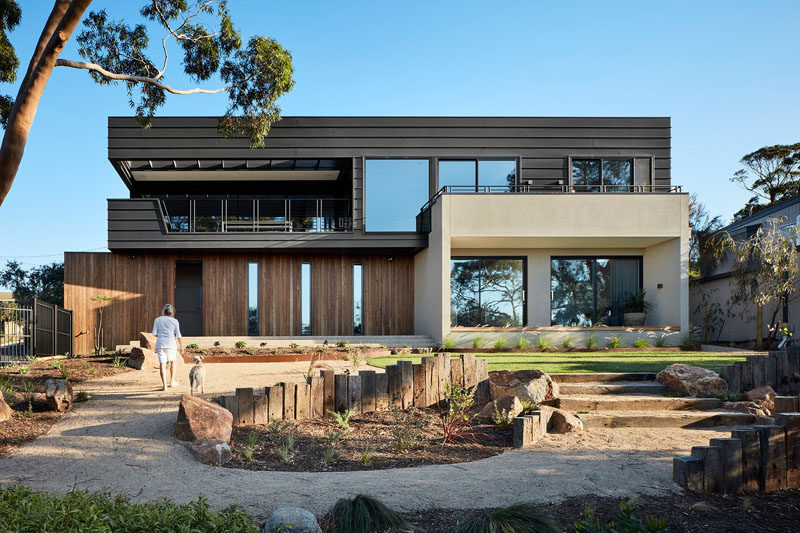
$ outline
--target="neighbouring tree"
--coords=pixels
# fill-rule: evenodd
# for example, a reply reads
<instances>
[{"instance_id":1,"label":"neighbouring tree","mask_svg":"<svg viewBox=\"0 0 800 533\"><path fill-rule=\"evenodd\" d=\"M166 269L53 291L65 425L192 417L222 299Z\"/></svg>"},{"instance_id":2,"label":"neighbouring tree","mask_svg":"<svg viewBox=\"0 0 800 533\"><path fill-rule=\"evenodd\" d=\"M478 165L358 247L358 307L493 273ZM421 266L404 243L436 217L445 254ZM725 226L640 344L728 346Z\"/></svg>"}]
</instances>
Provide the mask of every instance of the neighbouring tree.
<instances>
[{"instance_id":1,"label":"neighbouring tree","mask_svg":"<svg viewBox=\"0 0 800 533\"><path fill-rule=\"evenodd\" d=\"M453 264L451 276L451 307L456 316L456 325L522 326L522 318L523 274L519 267L519 261L498 259L499 260L459 261Z\"/></svg>"},{"instance_id":2,"label":"neighbouring tree","mask_svg":"<svg viewBox=\"0 0 800 533\"><path fill-rule=\"evenodd\" d=\"M742 241L737 241L727 235L728 246L735 256L735 289L732 298L735 302L751 302L757 306L773 303L775 307L769 322L769 334L764 346L770 347L778 332L777 318L783 309L800 296L796 288L797 279L800 269L798 265L798 252L795 245L797 229L793 227L789 229L782 227L784 220L781 216L770 219L749 238Z\"/></svg>"},{"instance_id":3,"label":"neighbouring tree","mask_svg":"<svg viewBox=\"0 0 800 533\"><path fill-rule=\"evenodd\" d=\"M7 261L5 268L0 273L0 284L10 288L13 292L15 301L23 307L30 307L33 303L34 297L56 305L63 306L64 264L60 262L55 262L51 264L35 267L26 271L17 261Z\"/></svg>"},{"instance_id":4,"label":"neighbouring tree","mask_svg":"<svg viewBox=\"0 0 800 533\"><path fill-rule=\"evenodd\" d=\"M737 171L730 180L754 195L748 200L744 208L734 214L734 220L739 220L758 212L779 201L793 197L800 193L800 143L789 145L779 145L764 147L744 156L740 161L746 167Z\"/></svg>"},{"instance_id":5,"label":"neighbouring tree","mask_svg":"<svg viewBox=\"0 0 800 533\"><path fill-rule=\"evenodd\" d=\"M94 82L103 85L125 83L129 103L143 127L149 126L156 110L165 103L167 94L228 93L229 107L219 123L220 132L226 136L247 135L253 146L262 146L271 124L280 118L280 110L276 103L280 96L291 89L294 83L291 54L276 41L267 37L253 36L245 43L230 17L226 0L146 0L140 12L144 22L133 25L123 20L111 20L105 10L88 12L78 37L79 53L85 61L61 59L60 55L93 0L55 0L54 6L42 30L15 99L0 95L0 116L5 133L0 151L0 206L6 197L18 170L41 97L55 66L86 70ZM16 0L0 0L0 81L15 82L19 61L7 34L19 25L22 12ZM177 48L181 50L183 71L199 84L217 76L221 81L220 87L179 89L165 83L170 54ZM163 57L157 60L151 59L150 41L155 28L161 30L155 47ZM110 8L116 3L106 1Z\"/></svg>"},{"instance_id":6,"label":"neighbouring tree","mask_svg":"<svg viewBox=\"0 0 800 533\"><path fill-rule=\"evenodd\" d=\"M699 199L694 193L689 196L689 224L691 232L689 246L690 280L699 278L704 267L708 267L714 256L712 240L715 234L722 226L720 215L711 217L706 206Z\"/></svg>"}]
</instances>

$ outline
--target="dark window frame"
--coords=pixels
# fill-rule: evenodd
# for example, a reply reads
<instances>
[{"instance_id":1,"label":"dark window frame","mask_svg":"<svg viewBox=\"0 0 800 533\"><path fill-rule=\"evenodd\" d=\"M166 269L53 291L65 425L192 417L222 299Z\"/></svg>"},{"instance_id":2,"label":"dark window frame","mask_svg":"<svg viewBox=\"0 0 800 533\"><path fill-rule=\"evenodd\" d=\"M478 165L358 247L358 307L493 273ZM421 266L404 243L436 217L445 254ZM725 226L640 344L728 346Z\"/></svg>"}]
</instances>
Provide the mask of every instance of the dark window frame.
<instances>
[{"instance_id":1,"label":"dark window frame","mask_svg":"<svg viewBox=\"0 0 800 533\"><path fill-rule=\"evenodd\" d=\"M528 256L501 256L494 255L490 256L450 256L450 283L452 283L452 261L463 260L522 260L522 281L523 285L522 312L522 326L514 326L517 327L528 327ZM452 309L452 291L450 297L450 305ZM452 323L452 315L451 320Z\"/></svg>"},{"instance_id":2,"label":"dark window frame","mask_svg":"<svg viewBox=\"0 0 800 533\"><path fill-rule=\"evenodd\" d=\"M616 155L601 156L593 155L581 156L583 155L569 155L568 162L569 185L571 189L575 188L573 171L574 167L574 161L589 160L600 162L600 184L601 190L604 185L603 166L603 161L630 161L631 167L631 177L632 183L629 185L633 190L636 186L636 159L650 159L650 179L647 186L651 187L655 185L655 155L651 154L643 154L641 155L629 155L624 156ZM578 187L586 187L586 189L578 192L593 192L587 187L598 187L593 185L586 186L582 185Z\"/></svg>"},{"instance_id":3,"label":"dark window frame","mask_svg":"<svg viewBox=\"0 0 800 533\"><path fill-rule=\"evenodd\" d=\"M439 178L439 164L442 162L457 162L470 161L474 162L474 182L476 193L480 185L479 176L479 163L482 161L513 161L515 168L515 187L520 185L521 157L517 155L510 156L492 156L486 157L464 156L445 156L433 158L435 167L434 186L434 191L437 192L442 188ZM464 184L465 187L471 184Z\"/></svg>"},{"instance_id":4,"label":"dark window frame","mask_svg":"<svg viewBox=\"0 0 800 533\"><path fill-rule=\"evenodd\" d=\"M367 213L368 207L367 193L368 187L367 166L367 162L371 160L422 161L428 161L428 201L432 196L431 189L431 185L434 181L434 172L433 168L439 166L435 162L437 158L429 156L411 156L413 155L400 156L364 155L362 159L362 227L364 233L377 234L416 234L417 230L401 230L397 231L389 230L370 230L368 227ZM352 202L354 206L355 201Z\"/></svg>"}]
</instances>

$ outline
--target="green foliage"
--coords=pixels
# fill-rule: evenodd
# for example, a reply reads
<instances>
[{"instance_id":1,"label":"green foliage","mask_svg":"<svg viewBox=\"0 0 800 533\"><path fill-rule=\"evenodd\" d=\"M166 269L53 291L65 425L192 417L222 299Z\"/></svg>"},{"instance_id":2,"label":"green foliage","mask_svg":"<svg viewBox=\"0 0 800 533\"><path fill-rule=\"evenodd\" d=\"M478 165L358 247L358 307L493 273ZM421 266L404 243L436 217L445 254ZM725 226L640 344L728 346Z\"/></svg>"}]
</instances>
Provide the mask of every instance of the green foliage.
<instances>
[{"instance_id":1,"label":"green foliage","mask_svg":"<svg viewBox=\"0 0 800 533\"><path fill-rule=\"evenodd\" d=\"M440 350L447 350L455 348L456 344L455 338L451 335L447 335L447 336L443 338L439 346Z\"/></svg>"},{"instance_id":2,"label":"green foliage","mask_svg":"<svg viewBox=\"0 0 800 533\"><path fill-rule=\"evenodd\" d=\"M29 355L27 357L26 355L26 360L31 363L35 363L39 358L37 356Z\"/></svg>"},{"instance_id":3,"label":"green foliage","mask_svg":"<svg viewBox=\"0 0 800 533\"><path fill-rule=\"evenodd\" d=\"M655 347L667 347L667 336L662 334L657 337L654 343Z\"/></svg>"},{"instance_id":4,"label":"green foliage","mask_svg":"<svg viewBox=\"0 0 800 533\"><path fill-rule=\"evenodd\" d=\"M343 348L347 346L348 345L348 341L346 340L339 340L336 344L337 347Z\"/></svg>"},{"instance_id":5,"label":"green foliage","mask_svg":"<svg viewBox=\"0 0 800 533\"><path fill-rule=\"evenodd\" d=\"M647 313L653 308L652 304L647 299L647 292L644 288L640 290L628 293L625 299L624 308L626 313Z\"/></svg>"},{"instance_id":6,"label":"green foliage","mask_svg":"<svg viewBox=\"0 0 800 533\"><path fill-rule=\"evenodd\" d=\"M455 533L560 533L561 529L556 524L547 512L537 505L530 503L519 503L503 508L477 511L467 516L456 528Z\"/></svg>"},{"instance_id":7,"label":"green foliage","mask_svg":"<svg viewBox=\"0 0 800 533\"><path fill-rule=\"evenodd\" d=\"M800 143L789 145L778 145L763 147L751 153L744 155L740 161L746 167L736 171L731 180L753 194L743 209L734 214L734 221L740 220L758 212L782 200L796 196L800 193Z\"/></svg>"},{"instance_id":8,"label":"green foliage","mask_svg":"<svg viewBox=\"0 0 800 533\"><path fill-rule=\"evenodd\" d=\"M595 334L592 333L587 336L586 341L586 347L589 349L595 349L597 346L597 340Z\"/></svg>"},{"instance_id":9,"label":"green foliage","mask_svg":"<svg viewBox=\"0 0 800 533\"><path fill-rule=\"evenodd\" d=\"M335 447L329 447L324 450L323 455L323 460L324 464L330 466L334 464L339 461L341 454Z\"/></svg>"},{"instance_id":10,"label":"green foliage","mask_svg":"<svg viewBox=\"0 0 800 533\"><path fill-rule=\"evenodd\" d=\"M649 348L652 346L650 342L647 338L643 337L637 337L634 341L634 347L640 349Z\"/></svg>"},{"instance_id":11,"label":"green foliage","mask_svg":"<svg viewBox=\"0 0 800 533\"><path fill-rule=\"evenodd\" d=\"M267 425L266 429L269 434L273 436L278 437L291 430L294 426L294 424L288 421L284 421L281 419L275 418Z\"/></svg>"},{"instance_id":12,"label":"green foliage","mask_svg":"<svg viewBox=\"0 0 800 533\"><path fill-rule=\"evenodd\" d=\"M243 455L246 461L251 461L257 444L259 439L259 432L254 430L249 432L247 438L247 443L245 448L243 451Z\"/></svg>"},{"instance_id":13,"label":"green foliage","mask_svg":"<svg viewBox=\"0 0 800 533\"><path fill-rule=\"evenodd\" d=\"M475 387L464 388L456 385L450 382L446 382L444 399L447 407L440 413L444 438L444 443L450 443L455 441L469 424L473 417L472 411L474 404Z\"/></svg>"},{"instance_id":14,"label":"green foliage","mask_svg":"<svg viewBox=\"0 0 800 533\"><path fill-rule=\"evenodd\" d=\"M642 520L635 515L635 498L625 502L620 502L617 522L612 522L603 524L592 514L591 510L587 510L584 520L575 523L573 526L575 533L662 533L668 531L668 523L653 516L649 516Z\"/></svg>"},{"instance_id":15,"label":"green foliage","mask_svg":"<svg viewBox=\"0 0 800 533\"><path fill-rule=\"evenodd\" d=\"M185 348L189 350L194 350L199 349L199 348L198 344L194 343L188 343Z\"/></svg>"},{"instance_id":16,"label":"green foliage","mask_svg":"<svg viewBox=\"0 0 800 533\"><path fill-rule=\"evenodd\" d=\"M678 391L670 390L666 390L663 395L666 397L686 397L687 395L686 393Z\"/></svg>"},{"instance_id":17,"label":"green foliage","mask_svg":"<svg viewBox=\"0 0 800 533\"><path fill-rule=\"evenodd\" d=\"M351 417L354 413L354 409L349 409L342 413L334 411L328 410L328 412L335 420L339 426L343 431L349 432L351 429L349 425L349 421Z\"/></svg>"},{"instance_id":18,"label":"green foliage","mask_svg":"<svg viewBox=\"0 0 800 533\"><path fill-rule=\"evenodd\" d=\"M67 369L65 368L60 368L60 372L62 379L68 379L69 377L69 373Z\"/></svg>"},{"instance_id":19,"label":"green foliage","mask_svg":"<svg viewBox=\"0 0 800 533\"><path fill-rule=\"evenodd\" d=\"M608 348L618 348L622 346L622 340L621 336L617 335L610 337L607 344Z\"/></svg>"},{"instance_id":20,"label":"green foliage","mask_svg":"<svg viewBox=\"0 0 800 533\"><path fill-rule=\"evenodd\" d=\"M374 459L374 451L368 446L361 451L360 457L360 461L363 465L368 467L373 465Z\"/></svg>"},{"instance_id":21,"label":"green foliage","mask_svg":"<svg viewBox=\"0 0 800 533\"><path fill-rule=\"evenodd\" d=\"M80 391L75 394L74 399L75 402L80 403L88 401L89 397L87 392L85 391Z\"/></svg>"},{"instance_id":22,"label":"green foliage","mask_svg":"<svg viewBox=\"0 0 800 533\"><path fill-rule=\"evenodd\" d=\"M121 368L125 366L127 362L127 358L123 358L117 355L115 355L111 361L111 365L115 368Z\"/></svg>"},{"instance_id":23,"label":"green foliage","mask_svg":"<svg viewBox=\"0 0 800 533\"><path fill-rule=\"evenodd\" d=\"M479 335L477 335L473 337L471 344L472 348L476 349L481 347L484 341L483 336Z\"/></svg>"},{"instance_id":24,"label":"green foliage","mask_svg":"<svg viewBox=\"0 0 800 533\"><path fill-rule=\"evenodd\" d=\"M299 346L297 343L293 342L291 343L290 344L290 348L294 350L296 350L300 347Z\"/></svg>"},{"instance_id":25,"label":"green foliage","mask_svg":"<svg viewBox=\"0 0 800 533\"><path fill-rule=\"evenodd\" d=\"M538 409L538 405L534 402L529 400L521 401L522 409L522 415L527 415L532 413Z\"/></svg>"},{"instance_id":26,"label":"green foliage","mask_svg":"<svg viewBox=\"0 0 800 533\"><path fill-rule=\"evenodd\" d=\"M409 529L410 527L400 515L377 499L364 495L358 495L352 499L339 499L327 515L332 533L374 533L395 530L399 528Z\"/></svg>"},{"instance_id":27,"label":"green foliage","mask_svg":"<svg viewBox=\"0 0 800 533\"><path fill-rule=\"evenodd\" d=\"M238 349L244 349L246 346L246 342L242 340L235 342L235 347Z\"/></svg>"},{"instance_id":28,"label":"green foliage","mask_svg":"<svg viewBox=\"0 0 800 533\"><path fill-rule=\"evenodd\" d=\"M530 344L530 340L526 338L523 334L520 334L516 339L514 347L518 349L525 349L529 347L531 343Z\"/></svg>"},{"instance_id":29,"label":"green foliage","mask_svg":"<svg viewBox=\"0 0 800 533\"><path fill-rule=\"evenodd\" d=\"M689 347L693 346L698 343L699 339L698 339L696 330L692 326L683 338L682 343L684 347Z\"/></svg>"},{"instance_id":30,"label":"green foliage","mask_svg":"<svg viewBox=\"0 0 800 533\"><path fill-rule=\"evenodd\" d=\"M494 400L494 412L492 416L492 420L497 428L502 431L509 431L513 429L513 423L512 419L509 415L509 411L506 409L500 410L498 407L497 402L498 401Z\"/></svg>"},{"instance_id":31,"label":"green foliage","mask_svg":"<svg viewBox=\"0 0 800 533\"><path fill-rule=\"evenodd\" d=\"M54 369L60 369L62 365L63 364L61 360L54 360L53 362L52 360L49 366Z\"/></svg>"},{"instance_id":32,"label":"green foliage","mask_svg":"<svg viewBox=\"0 0 800 533\"><path fill-rule=\"evenodd\" d=\"M733 392L726 392L722 393L709 394L710 397L717 398L724 402L738 402L743 400L743 393Z\"/></svg>"},{"instance_id":33,"label":"green foliage","mask_svg":"<svg viewBox=\"0 0 800 533\"><path fill-rule=\"evenodd\" d=\"M16 303L23 307L32 307L34 297L63 307L64 263L55 262L50 264L32 268L25 271L17 261L7 261L5 267L0 273L0 284L12 290ZM2 72L3 54L0 54L0 72ZM4 43L0 42L0 50ZM0 30L0 39L3 34Z\"/></svg>"},{"instance_id":34,"label":"green foliage","mask_svg":"<svg viewBox=\"0 0 800 533\"><path fill-rule=\"evenodd\" d=\"M28 366L22 365L18 367L18 370L19 374L24 375L28 374L30 369L29 368Z\"/></svg>"},{"instance_id":35,"label":"green foliage","mask_svg":"<svg viewBox=\"0 0 800 533\"><path fill-rule=\"evenodd\" d=\"M330 445L333 446L346 439L350 435L350 431L343 431L330 431L327 436L327 439Z\"/></svg>"},{"instance_id":36,"label":"green foliage","mask_svg":"<svg viewBox=\"0 0 800 533\"><path fill-rule=\"evenodd\" d=\"M565 349L569 349L574 347L574 343L572 339L568 334L562 341L561 346L561 347Z\"/></svg>"},{"instance_id":37,"label":"green foliage","mask_svg":"<svg viewBox=\"0 0 800 533\"><path fill-rule=\"evenodd\" d=\"M65 352L64 355L67 359L74 359L79 358L79 354L71 353L69 352Z\"/></svg>"},{"instance_id":38,"label":"green foliage","mask_svg":"<svg viewBox=\"0 0 800 533\"><path fill-rule=\"evenodd\" d=\"M504 349L508 347L508 342L505 337L504 335L499 335L496 339L493 345L495 349L500 350Z\"/></svg>"},{"instance_id":39,"label":"green foliage","mask_svg":"<svg viewBox=\"0 0 800 533\"><path fill-rule=\"evenodd\" d=\"M361 366L365 363L366 359L365 355L361 348L357 347L348 347L347 350L347 358L350 363L357 368Z\"/></svg>"},{"instance_id":40,"label":"green foliage","mask_svg":"<svg viewBox=\"0 0 800 533\"><path fill-rule=\"evenodd\" d=\"M413 449L417 446L420 435L425 422L424 416L422 412L415 408L404 410L392 406L393 423L390 428L394 439L395 447L400 451L404 451Z\"/></svg>"},{"instance_id":41,"label":"green foliage","mask_svg":"<svg viewBox=\"0 0 800 533\"><path fill-rule=\"evenodd\" d=\"M552 343L549 338L549 337L543 334L540 334L537 338L537 347L540 349L547 349L552 347Z\"/></svg>"},{"instance_id":42,"label":"green foliage","mask_svg":"<svg viewBox=\"0 0 800 533\"><path fill-rule=\"evenodd\" d=\"M74 491L59 494L35 492L21 484L0 489L0 523L5 531L28 533L47 531L70 533L93 532L104 533L108 532L145 533L159 531L190 531L200 533L259 533L258 524L239 508L232 506L218 512L212 510L205 498L201 497L189 504L177 505L165 499L141 504L131 502L126 496Z\"/></svg>"}]
</instances>

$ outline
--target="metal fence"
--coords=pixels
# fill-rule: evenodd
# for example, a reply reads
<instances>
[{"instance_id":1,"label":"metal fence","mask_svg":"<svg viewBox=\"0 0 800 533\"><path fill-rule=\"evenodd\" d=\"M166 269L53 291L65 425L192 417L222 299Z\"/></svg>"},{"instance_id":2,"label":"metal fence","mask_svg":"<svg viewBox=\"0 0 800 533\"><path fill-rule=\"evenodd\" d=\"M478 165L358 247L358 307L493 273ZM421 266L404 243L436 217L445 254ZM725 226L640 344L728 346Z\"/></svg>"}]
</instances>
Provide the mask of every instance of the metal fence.
<instances>
[{"instance_id":1,"label":"metal fence","mask_svg":"<svg viewBox=\"0 0 800 533\"><path fill-rule=\"evenodd\" d=\"M28 357L37 356L65 355L73 353L73 311L35 299L32 307L20 307L12 302L0 301L0 365L7 365L25 361Z\"/></svg>"}]
</instances>

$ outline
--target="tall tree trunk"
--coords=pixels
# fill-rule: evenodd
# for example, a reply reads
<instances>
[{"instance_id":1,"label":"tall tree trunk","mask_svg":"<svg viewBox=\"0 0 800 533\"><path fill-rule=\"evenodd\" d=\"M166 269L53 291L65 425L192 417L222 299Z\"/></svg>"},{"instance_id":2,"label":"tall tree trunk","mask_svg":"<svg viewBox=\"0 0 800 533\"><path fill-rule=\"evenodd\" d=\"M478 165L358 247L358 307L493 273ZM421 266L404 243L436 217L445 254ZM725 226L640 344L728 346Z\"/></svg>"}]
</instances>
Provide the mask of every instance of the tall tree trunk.
<instances>
[{"instance_id":1,"label":"tall tree trunk","mask_svg":"<svg viewBox=\"0 0 800 533\"><path fill-rule=\"evenodd\" d=\"M11 187L22 159L29 132L36 114L39 102L59 55L80 21L92 0L56 0L53 8L40 37L19 90L8 121L0 152L0 206L2 204Z\"/></svg>"}]
</instances>

